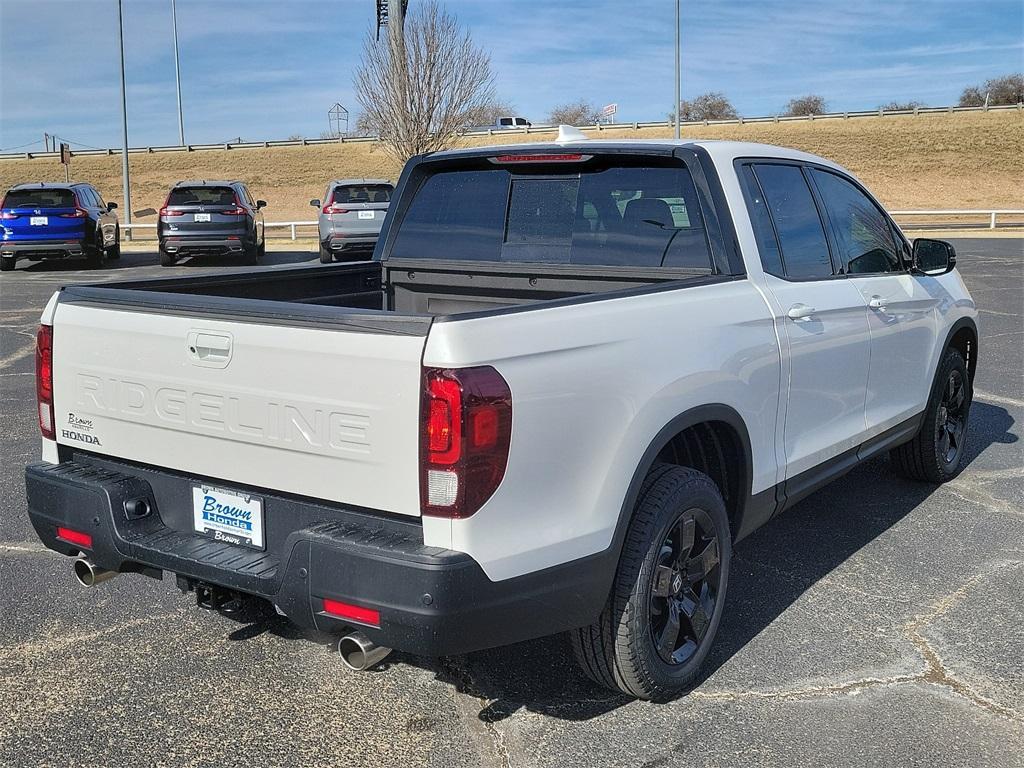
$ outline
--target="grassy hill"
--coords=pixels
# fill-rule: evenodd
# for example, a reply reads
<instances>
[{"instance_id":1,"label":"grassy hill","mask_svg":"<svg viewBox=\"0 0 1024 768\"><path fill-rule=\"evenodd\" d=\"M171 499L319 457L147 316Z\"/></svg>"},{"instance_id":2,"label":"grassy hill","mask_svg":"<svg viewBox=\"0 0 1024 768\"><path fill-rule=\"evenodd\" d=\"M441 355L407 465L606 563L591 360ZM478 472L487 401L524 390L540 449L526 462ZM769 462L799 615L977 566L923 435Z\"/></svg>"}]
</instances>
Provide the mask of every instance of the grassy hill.
<instances>
[{"instance_id":1,"label":"grassy hill","mask_svg":"<svg viewBox=\"0 0 1024 768\"><path fill-rule=\"evenodd\" d=\"M1018 208L1024 205L1024 115L1017 109L985 113L936 114L735 125L685 128L686 138L729 139L777 144L805 150L834 160L856 172L889 208ZM171 183L184 178L240 178L248 183L255 196L269 201L268 220L302 220L314 218L308 199L322 196L328 178L370 176L396 179L400 169L373 142L308 146L130 155L134 211L159 208ZM73 177L95 183L108 200L121 201L120 155L73 158ZM21 182L63 180L63 168L54 159L0 160L0 188ZM668 127L635 131L624 129L589 134L594 138L668 138L672 132ZM461 139L462 146L511 140L542 141L554 137L551 132L486 139ZM154 222L154 214L134 217L138 222Z\"/></svg>"}]
</instances>

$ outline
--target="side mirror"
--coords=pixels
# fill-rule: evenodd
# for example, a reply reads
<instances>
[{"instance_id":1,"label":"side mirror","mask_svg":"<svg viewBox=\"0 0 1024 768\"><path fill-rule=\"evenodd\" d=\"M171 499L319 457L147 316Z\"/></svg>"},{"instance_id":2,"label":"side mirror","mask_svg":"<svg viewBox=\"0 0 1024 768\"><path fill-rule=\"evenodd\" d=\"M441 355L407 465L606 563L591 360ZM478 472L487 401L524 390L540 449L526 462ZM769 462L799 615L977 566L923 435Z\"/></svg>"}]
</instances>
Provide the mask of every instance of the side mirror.
<instances>
[{"instance_id":1,"label":"side mirror","mask_svg":"<svg viewBox=\"0 0 1024 768\"><path fill-rule=\"evenodd\" d=\"M257 210L261 209L267 206L267 202L263 200L257 200L256 202L256 206Z\"/></svg>"},{"instance_id":2,"label":"side mirror","mask_svg":"<svg viewBox=\"0 0 1024 768\"><path fill-rule=\"evenodd\" d=\"M311 199L309 202L310 206L317 208L321 207L321 201L318 199Z\"/></svg>"},{"instance_id":3,"label":"side mirror","mask_svg":"<svg viewBox=\"0 0 1024 768\"><path fill-rule=\"evenodd\" d=\"M118 208L117 204L114 202L108 202L106 208L108 212L112 211Z\"/></svg>"},{"instance_id":4,"label":"side mirror","mask_svg":"<svg viewBox=\"0 0 1024 768\"><path fill-rule=\"evenodd\" d=\"M913 244L913 267L916 272L931 275L941 275L950 272L956 264L956 254L953 245L947 241L924 238L916 238Z\"/></svg>"}]
</instances>

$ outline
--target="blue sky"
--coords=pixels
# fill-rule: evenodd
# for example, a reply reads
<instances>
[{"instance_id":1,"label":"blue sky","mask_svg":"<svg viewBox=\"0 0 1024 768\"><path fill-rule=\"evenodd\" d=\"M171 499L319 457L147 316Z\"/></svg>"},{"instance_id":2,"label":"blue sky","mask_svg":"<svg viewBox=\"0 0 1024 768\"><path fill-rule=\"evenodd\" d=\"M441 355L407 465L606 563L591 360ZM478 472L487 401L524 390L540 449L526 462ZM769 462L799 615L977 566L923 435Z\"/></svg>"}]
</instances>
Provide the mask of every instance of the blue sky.
<instances>
[{"instance_id":1,"label":"blue sky","mask_svg":"<svg viewBox=\"0 0 1024 768\"><path fill-rule=\"evenodd\" d=\"M892 100L917 100L934 106L955 103L963 87L1024 68L1024 4L1019 0L869 0L828 3L804 0L683 0L683 98L713 89L727 93L742 115L776 114L790 98L812 92L823 95L833 111L869 109ZM356 113L351 80L363 37L373 22L374 0L249 0L241 4L219 0L177 0L186 139L197 144L240 137L251 140L317 135L328 128L326 110L337 100ZM663 119L673 106L673 0L447 0L445 4L491 55L498 94L531 120L542 121L553 105L582 97L600 105L617 101L620 121ZM40 149L43 130L94 147L121 146L116 0L0 0L0 149L32 142ZM124 0L130 145L177 143L170 0Z\"/></svg>"}]
</instances>

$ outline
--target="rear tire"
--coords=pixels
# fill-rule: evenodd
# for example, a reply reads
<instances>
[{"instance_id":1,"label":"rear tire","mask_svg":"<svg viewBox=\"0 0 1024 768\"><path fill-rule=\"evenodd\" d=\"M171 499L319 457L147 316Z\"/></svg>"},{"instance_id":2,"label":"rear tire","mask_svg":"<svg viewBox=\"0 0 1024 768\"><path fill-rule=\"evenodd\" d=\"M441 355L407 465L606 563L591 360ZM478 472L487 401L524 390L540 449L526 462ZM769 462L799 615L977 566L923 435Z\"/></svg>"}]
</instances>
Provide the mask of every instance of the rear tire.
<instances>
[{"instance_id":1,"label":"rear tire","mask_svg":"<svg viewBox=\"0 0 1024 768\"><path fill-rule=\"evenodd\" d=\"M13 256L4 256L0 258L0 271L14 271L16 263L16 258Z\"/></svg>"},{"instance_id":2,"label":"rear tire","mask_svg":"<svg viewBox=\"0 0 1024 768\"><path fill-rule=\"evenodd\" d=\"M950 348L945 353L939 366L920 429L912 440L891 450L890 457L894 468L901 475L910 479L942 484L955 478L963 468L963 458L967 437L969 412L973 397L972 385L964 358L958 350Z\"/></svg>"},{"instance_id":3,"label":"rear tire","mask_svg":"<svg viewBox=\"0 0 1024 768\"><path fill-rule=\"evenodd\" d=\"M731 556L731 541L726 508L719 489L707 475L690 468L659 464L652 469L644 483L628 529L608 602L597 621L592 625L569 632L575 657L587 676L602 685L642 700L665 701L681 693L694 681L710 649L723 613Z\"/></svg>"},{"instance_id":4,"label":"rear tire","mask_svg":"<svg viewBox=\"0 0 1024 768\"><path fill-rule=\"evenodd\" d=\"M257 261L261 261L265 258L266 252L266 245L265 240L260 242L257 251Z\"/></svg>"},{"instance_id":5,"label":"rear tire","mask_svg":"<svg viewBox=\"0 0 1024 768\"><path fill-rule=\"evenodd\" d=\"M115 233L115 243L106 250L106 258L109 260L116 260L120 258L121 253L120 246L120 233L118 228Z\"/></svg>"},{"instance_id":6,"label":"rear tire","mask_svg":"<svg viewBox=\"0 0 1024 768\"><path fill-rule=\"evenodd\" d=\"M165 267L174 266L177 260L176 255L167 253L164 249L160 248L159 253L160 264Z\"/></svg>"},{"instance_id":7,"label":"rear tire","mask_svg":"<svg viewBox=\"0 0 1024 768\"><path fill-rule=\"evenodd\" d=\"M319 250L319 254L320 262L326 264L333 263L334 259L334 256L332 252L323 246L321 245Z\"/></svg>"}]
</instances>

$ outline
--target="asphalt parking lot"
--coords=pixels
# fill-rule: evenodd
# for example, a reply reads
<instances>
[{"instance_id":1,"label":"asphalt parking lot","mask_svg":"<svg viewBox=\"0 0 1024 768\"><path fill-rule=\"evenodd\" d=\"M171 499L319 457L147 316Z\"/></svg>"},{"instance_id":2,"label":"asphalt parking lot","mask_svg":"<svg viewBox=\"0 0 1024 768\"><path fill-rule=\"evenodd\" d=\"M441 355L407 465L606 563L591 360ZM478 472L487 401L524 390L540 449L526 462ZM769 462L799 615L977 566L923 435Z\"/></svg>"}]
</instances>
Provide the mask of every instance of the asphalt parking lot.
<instances>
[{"instance_id":1,"label":"asphalt parking lot","mask_svg":"<svg viewBox=\"0 0 1024 768\"><path fill-rule=\"evenodd\" d=\"M674 766L769 765L1022 766L1024 760L1024 445L1024 239L959 239L959 266L981 310L982 341L965 472L941 489L897 479L883 459L867 463L737 545L726 615L703 682L690 694L666 706L632 702L585 682L560 637L435 662L394 653L379 671L352 674L343 667L324 638L302 634L271 613L253 611L236 619L200 611L168 581L125 575L89 591L74 584L69 560L40 547L25 515L23 466L40 455L35 418L33 344L38 315L51 292L65 283L214 271L230 264L159 268L155 253L126 253L114 268L78 272L76 263L24 265L0 278L0 606L0 765L23 766ZM267 255L268 267L316 260L312 252L276 252Z\"/></svg>"}]
</instances>

